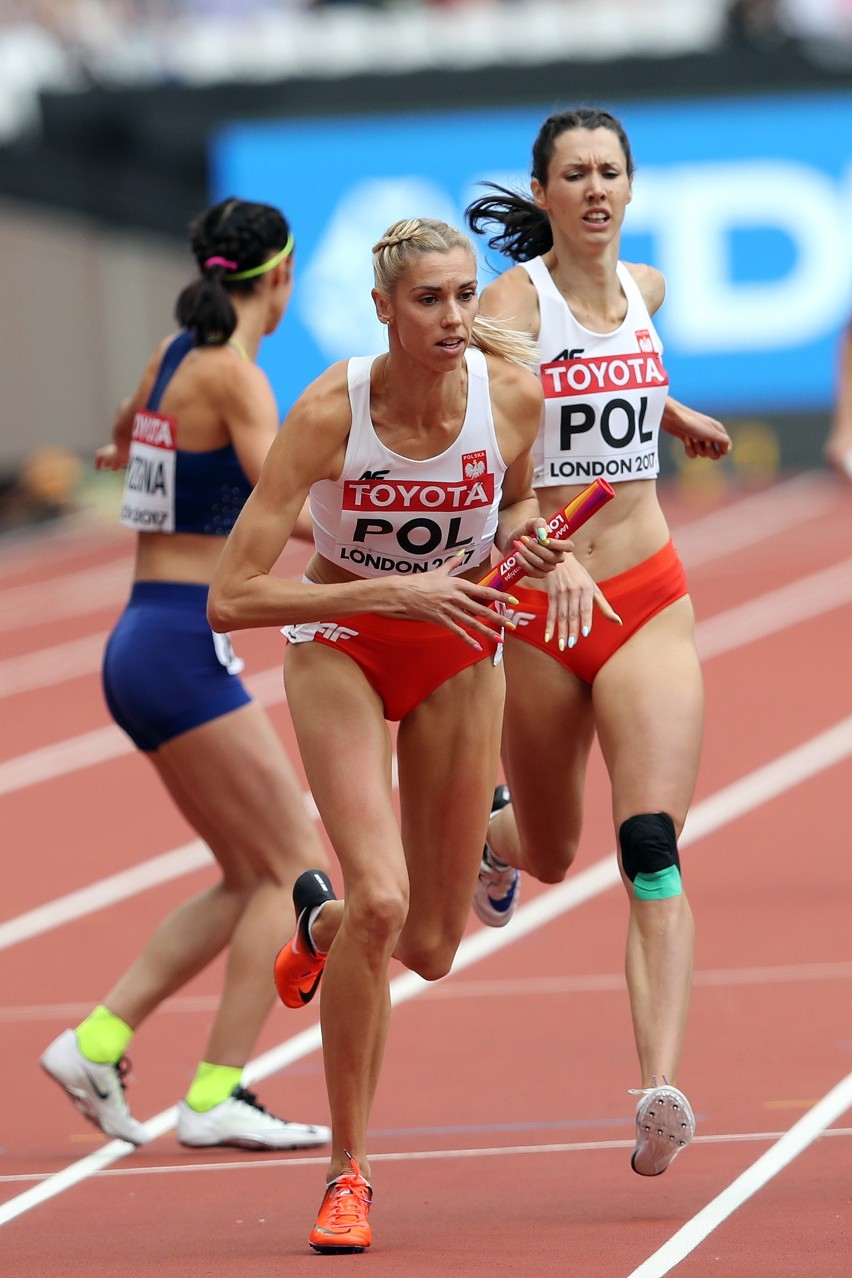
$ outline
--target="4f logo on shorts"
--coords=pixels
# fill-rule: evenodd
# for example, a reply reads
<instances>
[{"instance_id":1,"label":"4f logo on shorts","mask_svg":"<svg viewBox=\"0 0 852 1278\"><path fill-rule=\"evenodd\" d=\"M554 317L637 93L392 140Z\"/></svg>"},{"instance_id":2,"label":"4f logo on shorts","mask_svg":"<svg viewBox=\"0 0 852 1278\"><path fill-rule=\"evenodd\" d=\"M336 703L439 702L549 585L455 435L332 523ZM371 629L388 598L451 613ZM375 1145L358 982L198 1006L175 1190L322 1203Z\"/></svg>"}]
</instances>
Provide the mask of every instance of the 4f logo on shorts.
<instances>
[{"instance_id":1,"label":"4f logo on shorts","mask_svg":"<svg viewBox=\"0 0 852 1278\"><path fill-rule=\"evenodd\" d=\"M342 626L330 621L318 624L316 628L316 635L321 637L326 640L334 643L352 638L357 636L359 632L355 630Z\"/></svg>"},{"instance_id":2,"label":"4f logo on shorts","mask_svg":"<svg viewBox=\"0 0 852 1278\"><path fill-rule=\"evenodd\" d=\"M528 625L535 619L535 614L525 612L517 611L507 607L503 612L506 620L513 623L516 628Z\"/></svg>"}]
</instances>

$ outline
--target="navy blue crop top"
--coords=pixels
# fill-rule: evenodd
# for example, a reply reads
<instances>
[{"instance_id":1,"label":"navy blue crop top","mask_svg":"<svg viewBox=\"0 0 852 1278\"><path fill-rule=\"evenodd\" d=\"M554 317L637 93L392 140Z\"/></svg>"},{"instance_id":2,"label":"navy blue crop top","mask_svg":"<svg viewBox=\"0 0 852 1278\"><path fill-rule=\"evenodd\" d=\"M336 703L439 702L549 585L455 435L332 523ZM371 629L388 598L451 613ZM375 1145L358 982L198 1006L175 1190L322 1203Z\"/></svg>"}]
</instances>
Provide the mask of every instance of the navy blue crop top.
<instances>
[{"instance_id":1,"label":"navy blue crop top","mask_svg":"<svg viewBox=\"0 0 852 1278\"><path fill-rule=\"evenodd\" d=\"M120 523L138 530L225 536L229 533L252 489L231 443L218 449L203 451L188 451L177 448L179 429L177 421L160 415L159 407L166 388L183 359L197 344L192 332L180 332L165 350L146 408L135 415Z\"/></svg>"}]
</instances>

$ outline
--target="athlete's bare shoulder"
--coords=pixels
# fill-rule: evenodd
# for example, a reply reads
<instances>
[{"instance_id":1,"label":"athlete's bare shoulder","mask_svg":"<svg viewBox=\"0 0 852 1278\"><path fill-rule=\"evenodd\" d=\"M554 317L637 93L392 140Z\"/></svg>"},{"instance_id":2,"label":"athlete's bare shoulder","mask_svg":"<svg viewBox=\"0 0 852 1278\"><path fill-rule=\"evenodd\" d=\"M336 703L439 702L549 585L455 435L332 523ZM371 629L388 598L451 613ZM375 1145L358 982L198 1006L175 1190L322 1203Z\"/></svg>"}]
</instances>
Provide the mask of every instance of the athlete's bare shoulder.
<instances>
[{"instance_id":1,"label":"athlete's bare shoulder","mask_svg":"<svg viewBox=\"0 0 852 1278\"><path fill-rule=\"evenodd\" d=\"M537 402L542 399L542 390L540 380L530 367L495 353L485 353L492 398L496 395L513 395Z\"/></svg>"},{"instance_id":2,"label":"athlete's bare shoulder","mask_svg":"<svg viewBox=\"0 0 852 1278\"><path fill-rule=\"evenodd\" d=\"M344 408L349 415L348 374L348 360L342 360L331 365L308 385L296 400L292 412L308 413L316 422L333 422Z\"/></svg>"},{"instance_id":3,"label":"athlete's bare shoulder","mask_svg":"<svg viewBox=\"0 0 852 1278\"><path fill-rule=\"evenodd\" d=\"M480 297L480 312L490 318L497 319L518 330L537 336L539 327L539 310L537 293L529 275L523 267L516 264L485 287Z\"/></svg>"},{"instance_id":4,"label":"athlete's bare shoulder","mask_svg":"<svg viewBox=\"0 0 852 1278\"><path fill-rule=\"evenodd\" d=\"M530 447L538 431L541 417L543 394L539 377L528 368L497 355L486 355L490 391L495 427L502 454L507 461L512 461L519 452Z\"/></svg>"},{"instance_id":5,"label":"athlete's bare shoulder","mask_svg":"<svg viewBox=\"0 0 852 1278\"><path fill-rule=\"evenodd\" d=\"M348 392L347 369L348 361L344 360L332 365L307 386L295 402L283 423L276 443L280 442L282 448L296 448L298 452L312 452L325 459L324 464L344 446L352 421L351 409Z\"/></svg>"},{"instance_id":6,"label":"athlete's bare shoulder","mask_svg":"<svg viewBox=\"0 0 852 1278\"><path fill-rule=\"evenodd\" d=\"M662 304L665 297L666 289L665 278L657 268L647 264L638 264L625 262L624 264L638 286L650 314L654 314Z\"/></svg>"}]
</instances>

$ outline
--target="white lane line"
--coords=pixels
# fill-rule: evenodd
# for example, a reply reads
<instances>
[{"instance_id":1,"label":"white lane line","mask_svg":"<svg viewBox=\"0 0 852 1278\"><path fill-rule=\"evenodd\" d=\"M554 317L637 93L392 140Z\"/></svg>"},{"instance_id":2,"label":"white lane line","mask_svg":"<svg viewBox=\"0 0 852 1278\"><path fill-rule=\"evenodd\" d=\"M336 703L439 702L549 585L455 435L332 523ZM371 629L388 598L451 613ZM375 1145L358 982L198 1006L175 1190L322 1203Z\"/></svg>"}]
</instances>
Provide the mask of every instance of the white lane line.
<instances>
[{"instance_id":1,"label":"white lane line","mask_svg":"<svg viewBox=\"0 0 852 1278\"><path fill-rule=\"evenodd\" d=\"M370 1153L371 1162L396 1162L444 1160L532 1155L567 1154L633 1149L633 1138L607 1140L486 1147L416 1150ZM224 1162L186 1163L117 1167L94 1173L94 1178L139 1177L206 1173L229 1173L260 1169L281 1171L285 1169L327 1166L328 1154L320 1156L280 1156L273 1158L236 1159ZM696 1136L692 1144L770 1143L786 1133L774 1132L743 1132ZM32 1184L47 1180L52 1173L0 1174L0 1184ZM852 1138L852 1128L829 1128L821 1134L826 1138Z\"/></svg>"},{"instance_id":2,"label":"white lane line","mask_svg":"<svg viewBox=\"0 0 852 1278\"><path fill-rule=\"evenodd\" d=\"M42 905L0 924L0 951L165 883L214 863L207 844L198 839L185 845Z\"/></svg>"},{"instance_id":3,"label":"white lane line","mask_svg":"<svg viewBox=\"0 0 852 1278\"><path fill-rule=\"evenodd\" d=\"M687 1256L714 1230L734 1213L738 1208L785 1168L845 1112L852 1106L852 1073L850 1073L804 1115L766 1152L671 1237L667 1242L630 1274L628 1278L659 1278L668 1273Z\"/></svg>"},{"instance_id":4,"label":"white lane line","mask_svg":"<svg viewBox=\"0 0 852 1278\"><path fill-rule=\"evenodd\" d=\"M806 621L852 602L852 559L847 559L828 568L768 593L716 616L699 622L696 629L696 637L699 654L702 660L717 656L783 630L788 626Z\"/></svg>"},{"instance_id":5,"label":"white lane line","mask_svg":"<svg viewBox=\"0 0 852 1278\"><path fill-rule=\"evenodd\" d=\"M49 780L135 752L135 746L114 723L9 759L0 764L0 797ZM267 706L286 701L281 666L268 669L247 677L245 681L249 690L262 705Z\"/></svg>"},{"instance_id":6,"label":"white lane line","mask_svg":"<svg viewBox=\"0 0 852 1278\"><path fill-rule=\"evenodd\" d=\"M102 560L105 554L114 557L121 556L129 569L132 564L133 534L121 529L116 521L106 526L93 522L89 515L68 516L58 524L50 527L43 526L0 535L0 584L11 578L23 579L31 572L44 571L46 565L54 571L68 561L90 553Z\"/></svg>"},{"instance_id":7,"label":"white lane line","mask_svg":"<svg viewBox=\"0 0 852 1278\"><path fill-rule=\"evenodd\" d=\"M104 631L0 661L0 698L52 687L79 677L99 673L108 633Z\"/></svg>"},{"instance_id":8,"label":"white lane line","mask_svg":"<svg viewBox=\"0 0 852 1278\"><path fill-rule=\"evenodd\" d=\"M213 859L208 847L202 840L195 840L187 844L56 899L0 924L0 951L76 919L105 908L120 901L212 864ZM319 813L311 793L305 790L302 795L309 818L319 821ZM398 787L398 770L395 757L392 762L392 785Z\"/></svg>"},{"instance_id":9,"label":"white lane line","mask_svg":"<svg viewBox=\"0 0 852 1278\"><path fill-rule=\"evenodd\" d=\"M690 568L714 561L727 554L737 555L745 546L754 545L813 519L822 517L838 504L840 489L828 482L825 473L805 472L708 514L672 529L674 541L685 565Z\"/></svg>"},{"instance_id":10,"label":"white lane line","mask_svg":"<svg viewBox=\"0 0 852 1278\"><path fill-rule=\"evenodd\" d=\"M4 588L0 594L0 631L8 631L82 615L113 607L128 595L129 589L128 562L124 560L78 571L47 581Z\"/></svg>"},{"instance_id":11,"label":"white lane line","mask_svg":"<svg viewBox=\"0 0 852 1278\"><path fill-rule=\"evenodd\" d=\"M819 759L825 768L852 751L852 716L832 729L697 805L688 832L686 826L681 839L682 846L714 831L813 774ZM606 891L620 881L615 854L611 854L545 892L518 910L510 929L480 929L461 941L450 977L513 943L554 919ZM37 1206L133 1152L131 1144L115 1140L0 1206L0 1226ZM321 1048L321 1029L317 1023L249 1062L245 1071L247 1083L265 1078ZM417 996L431 986L414 972L405 972L390 983L391 1001L395 1007ZM164 1134L176 1125L176 1107L170 1107L144 1124L150 1140Z\"/></svg>"},{"instance_id":12,"label":"white lane line","mask_svg":"<svg viewBox=\"0 0 852 1278\"><path fill-rule=\"evenodd\" d=\"M86 767L97 765L134 752L135 746L116 725L112 724L9 759L0 764L0 796L14 793L33 785L67 775Z\"/></svg>"},{"instance_id":13,"label":"white lane line","mask_svg":"<svg viewBox=\"0 0 852 1278\"><path fill-rule=\"evenodd\" d=\"M794 523L824 515L833 495L833 490L826 491L825 476L805 472L762 492L747 496L733 505L678 526L673 531L678 550L687 568L697 567L724 554L740 551L745 545L757 543L787 529ZM99 673L106 633L90 636L0 661L0 697L58 684L74 678ZM27 587L33 594L27 597L33 613L33 621L44 622L44 609L49 607L54 584L47 582L45 598L37 592L43 587ZM5 607L4 592L0 588L0 615ZM116 596L116 604L124 596Z\"/></svg>"}]
</instances>

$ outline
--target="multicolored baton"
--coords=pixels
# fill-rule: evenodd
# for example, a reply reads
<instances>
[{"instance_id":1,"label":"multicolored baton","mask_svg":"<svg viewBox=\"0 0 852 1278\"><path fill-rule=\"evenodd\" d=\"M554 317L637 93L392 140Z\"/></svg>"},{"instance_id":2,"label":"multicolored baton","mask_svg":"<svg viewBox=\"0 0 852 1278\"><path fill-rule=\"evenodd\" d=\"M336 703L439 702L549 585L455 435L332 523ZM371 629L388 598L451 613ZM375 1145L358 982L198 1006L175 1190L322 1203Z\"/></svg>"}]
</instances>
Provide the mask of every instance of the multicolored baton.
<instances>
[{"instance_id":1,"label":"multicolored baton","mask_svg":"<svg viewBox=\"0 0 852 1278\"><path fill-rule=\"evenodd\" d=\"M602 479L596 479L554 516L546 525L547 536L557 539L565 539L589 519L598 509L615 495L614 490L608 482ZM478 584L499 590L504 589L525 575L525 564L514 552L479 580Z\"/></svg>"}]
</instances>

